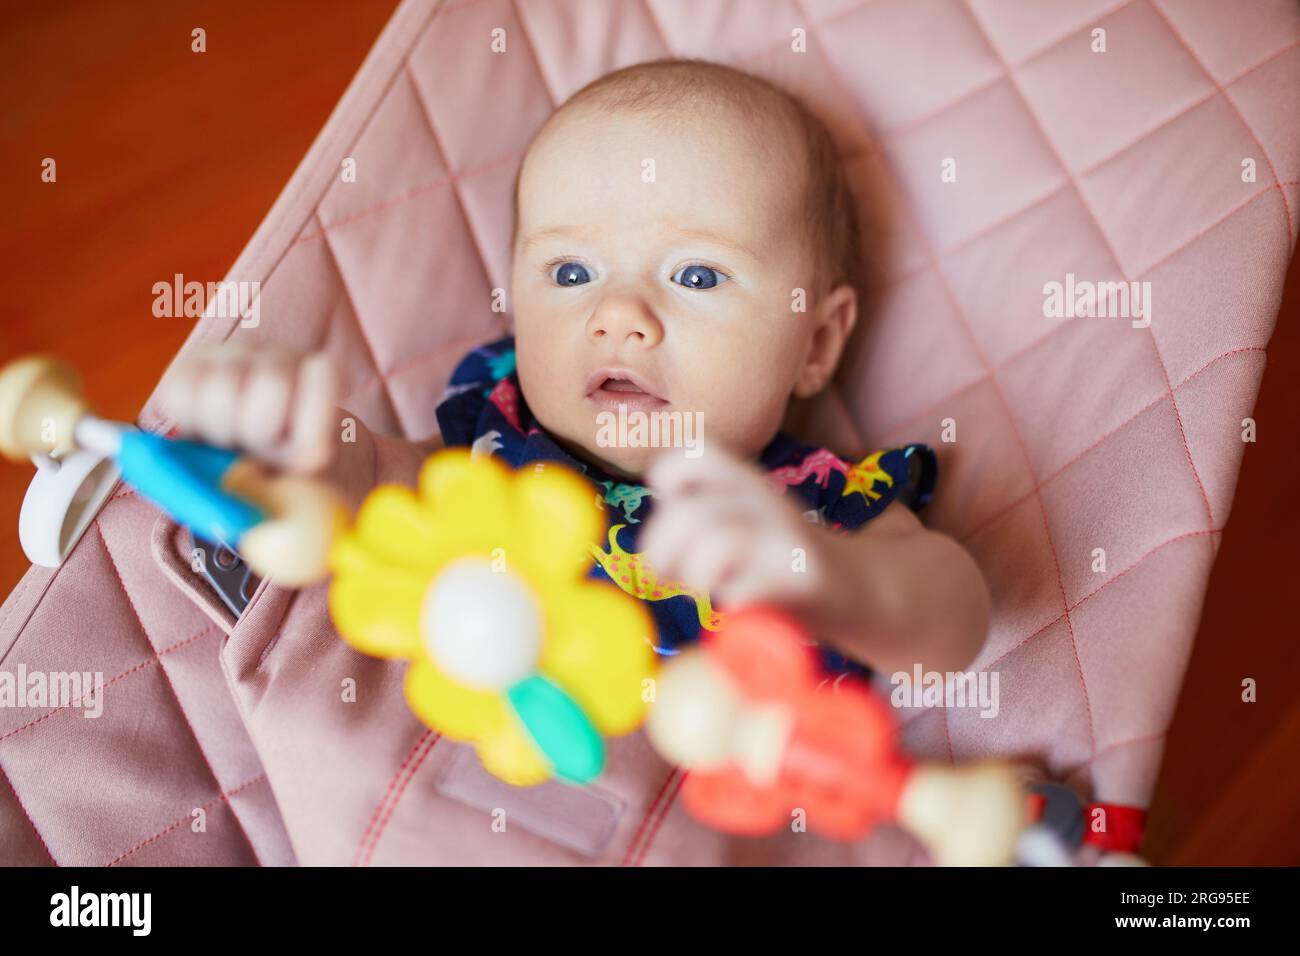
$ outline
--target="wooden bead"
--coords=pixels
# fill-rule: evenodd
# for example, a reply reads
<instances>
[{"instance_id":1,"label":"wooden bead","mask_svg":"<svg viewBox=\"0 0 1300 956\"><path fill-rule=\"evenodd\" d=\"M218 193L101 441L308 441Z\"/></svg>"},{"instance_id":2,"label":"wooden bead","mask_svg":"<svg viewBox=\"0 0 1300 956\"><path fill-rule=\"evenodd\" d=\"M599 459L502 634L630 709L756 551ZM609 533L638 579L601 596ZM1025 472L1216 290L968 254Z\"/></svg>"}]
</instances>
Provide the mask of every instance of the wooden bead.
<instances>
[{"instance_id":1,"label":"wooden bead","mask_svg":"<svg viewBox=\"0 0 1300 956\"><path fill-rule=\"evenodd\" d=\"M647 719L646 730L655 747L668 759L681 766L695 770L714 768L728 763L732 755L732 742L736 724L741 716L743 701L727 678L701 650L693 649L682 654L662 670L656 680L655 702Z\"/></svg>"},{"instance_id":2,"label":"wooden bead","mask_svg":"<svg viewBox=\"0 0 1300 956\"><path fill-rule=\"evenodd\" d=\"M0 454L20 463L36 453L63 455L75 449L75 430L77 422L90 411L82 395L79 377L71 366L49 356L28 356L11 362L0 371Z\"/></svg>"},{"instance_id":3,"label":"wooden bead","mask_svg":"<svg viewBox=\"0 0 1300 956\"><path fill-rule=\"evenodd\" d=\"M900 797L897 811L898 821L926 845L935 863L942 866L992 866L1013 864L1018 839L1027 822L1028 810L1027 798L1018 776L1009 765L993 761L982 761L954 768L935 764L918 766L913 772Z\"/></svg>"},{"instance_id":4,"label":"wooden bead","mask_svg":"<svg viewBox=\"0 0 1300 956\"><path fill-rule=\"evenodd\" d=\"M328 574L327 556L331 542L346 527L348 512L338 493L324 481L294 475L271 475L250 459L240 459L229 468L222 480L222 489L244 498L262 509L269 517L243 535L238 543L238 550L254 571L288 587L306 586L324 578Z\"/></svg>"}]
</instances>

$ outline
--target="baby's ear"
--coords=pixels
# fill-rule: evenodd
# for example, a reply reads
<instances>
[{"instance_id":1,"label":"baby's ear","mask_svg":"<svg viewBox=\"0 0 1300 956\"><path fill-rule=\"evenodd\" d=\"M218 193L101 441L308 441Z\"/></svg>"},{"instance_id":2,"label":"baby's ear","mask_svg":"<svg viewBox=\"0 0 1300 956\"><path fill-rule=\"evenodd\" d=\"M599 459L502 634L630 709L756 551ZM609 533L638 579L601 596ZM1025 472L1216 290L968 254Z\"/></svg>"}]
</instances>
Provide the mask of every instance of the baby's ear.
<instances>
[{"instance_id":1,"label":"baby's ear","mask_svg":"<svg viewBox=\"0 0 1300 956\"><path fill-rule=\"evenodd\" d=\"M806 355L795 384L794 393L796 397L805 398L818 394L830 381L837 367L845 346L856 323L858 306L856 290L850 284L840 284L832 288L819 299L813 311L812 319L814 323Z\"/></svg>"}]
</instances>

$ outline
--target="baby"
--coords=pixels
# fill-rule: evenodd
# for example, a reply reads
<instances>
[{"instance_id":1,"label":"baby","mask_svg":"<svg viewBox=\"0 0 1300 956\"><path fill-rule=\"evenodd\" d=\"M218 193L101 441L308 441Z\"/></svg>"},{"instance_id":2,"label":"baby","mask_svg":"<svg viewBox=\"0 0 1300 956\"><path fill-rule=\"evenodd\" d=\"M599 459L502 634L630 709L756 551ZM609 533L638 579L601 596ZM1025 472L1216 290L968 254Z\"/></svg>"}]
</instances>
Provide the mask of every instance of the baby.
<instances>
[{"instance_id":1,"label":"baby","mask_svg":"<svg viewBox=\"0 0 1300 956\"><path fill-rule=\"evenodd\" d=\"M512 285L514 337L476 349L459 365L438 414L442 440L498 455L512 465L562 459L587 474L609 505L610 540L591 570L651 603L662 653L718 624L719 612L756 601L782 606L799 616L826 647L830 666L881 671L958 671L975 657L987 632L990 598L974 559L952 538L925 529L912 511L928 498L935 474L933 452L921 445L882 450L854 464L779 431L791 399L815 396L829 384L858 318L862 261L852 197L827 129L795 99L762 80L720 65L662 60L615 71L577 92L548 119L527 151L516 185ZM316 469L330 459L338 418L291 422L303 396L290 400L295 379L328 382L317 370L306 376L293 358L227 351L176 367L162 396L163 407L183 430L245 448L293 469ZM708 441L701 454L609 441L610 412L630 416L672 412L701 424Z\"/></svg>"}]
</instances>

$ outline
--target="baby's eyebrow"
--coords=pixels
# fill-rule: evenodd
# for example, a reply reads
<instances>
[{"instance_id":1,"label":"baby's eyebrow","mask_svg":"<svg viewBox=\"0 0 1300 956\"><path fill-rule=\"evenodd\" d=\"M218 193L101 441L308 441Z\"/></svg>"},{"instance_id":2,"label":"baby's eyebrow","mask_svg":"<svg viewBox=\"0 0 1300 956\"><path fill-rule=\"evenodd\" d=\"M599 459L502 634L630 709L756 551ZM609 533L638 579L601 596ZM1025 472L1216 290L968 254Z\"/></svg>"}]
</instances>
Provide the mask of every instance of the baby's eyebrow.
<instances>
[{"instance_id":1,"label":"baby's eyebrow","mask_svg":"<svg viewBox=\"0 0 1300 956\"><path fill-rule=\"evenodd\" d=\"M709 243L734 250L754 260L760 260L761 257L756 250L724 234L698 229L680 229L677 234L685 238Z\"/></svg>"},{"instance_id":2,"label":"baby's eyebrow","mask_svg":"<svg viewBox=\"0 0 1300 956\"><path fill-rule=\"evenodd\" d=\"M521 245L525 247L537 244L543 241L554 238L575 238L578 234L576 230L568 227L553 227L530 234L521 240Z\"/></svg>"},{"instance_id":3,"label":"baby's eyebrow","mask_svg":"<svg viewBox=\"0 0 1300 956\"><path fill-rule=\"evenodd\" d=\"M755 260L762 258L756 250L724 234L702 229L674 229L676 237L705 242L733 250ZM578 238L585 234L576 229L561 226L544 229L531 234L521 239L521 246L525 248L553 238Z\"/></svg>"}]
</instances>

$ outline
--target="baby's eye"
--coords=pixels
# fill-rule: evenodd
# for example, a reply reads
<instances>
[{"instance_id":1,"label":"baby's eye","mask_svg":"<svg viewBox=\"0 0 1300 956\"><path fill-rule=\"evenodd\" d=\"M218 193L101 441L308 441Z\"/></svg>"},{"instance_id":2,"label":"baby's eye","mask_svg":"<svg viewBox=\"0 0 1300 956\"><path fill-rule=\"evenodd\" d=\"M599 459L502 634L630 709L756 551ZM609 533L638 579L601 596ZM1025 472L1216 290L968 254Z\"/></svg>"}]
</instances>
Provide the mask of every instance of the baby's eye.
<instances>
[{"instance_id":1,"label":"baby's eye","mask_svg":"<svg viewBox=\"0 0 1300 956\"><path fill-rule=\"evenodd\" d=\"M672 281L691 289L704 290L713 288L729 279L726 275L711 267L700 265L690 265L684 267L672 276Z\"/></svg>"},{"instance_id":2,"label":"baby's eye","mask_svg":"<svg viewBox=\"0 0 1300 956\"><path fill-rule=\"evenodd\" d=\"M592 278L590 273L586 267L576 262L563 262L556 267L553 273L553 279L560 286L575 286L590 282Z\"/></svg>"}]
</instances>

